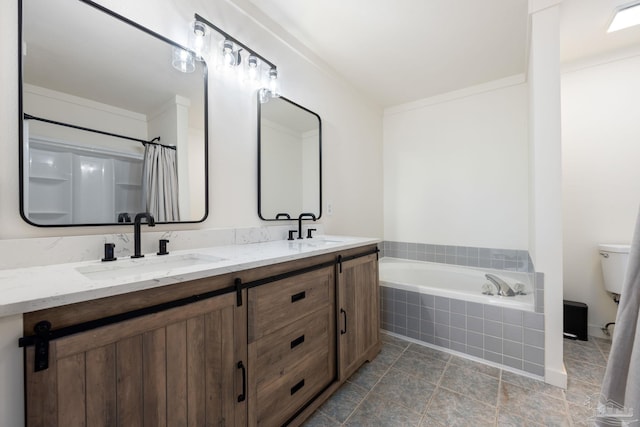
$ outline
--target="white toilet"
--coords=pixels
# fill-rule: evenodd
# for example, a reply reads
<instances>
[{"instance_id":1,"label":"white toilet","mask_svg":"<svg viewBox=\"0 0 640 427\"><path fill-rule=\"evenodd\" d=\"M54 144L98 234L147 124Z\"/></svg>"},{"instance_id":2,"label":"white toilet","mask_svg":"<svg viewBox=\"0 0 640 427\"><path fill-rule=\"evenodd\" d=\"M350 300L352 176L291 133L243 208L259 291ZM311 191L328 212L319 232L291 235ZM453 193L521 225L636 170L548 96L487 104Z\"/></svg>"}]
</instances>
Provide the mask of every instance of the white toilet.
<instances>
[{"instance_id":1,"label":"white toilet","mask_svg":"<svg viewBox=\"0 0 640 427\"><path fill-rule=\"evenodd\" d=\"M615 295L613 299L617 301L621 293L629 257L630 245L610 244L600 244L598 247L601 258L601 264L603 273L605 290Z\"/></svg>"}]
</instances>

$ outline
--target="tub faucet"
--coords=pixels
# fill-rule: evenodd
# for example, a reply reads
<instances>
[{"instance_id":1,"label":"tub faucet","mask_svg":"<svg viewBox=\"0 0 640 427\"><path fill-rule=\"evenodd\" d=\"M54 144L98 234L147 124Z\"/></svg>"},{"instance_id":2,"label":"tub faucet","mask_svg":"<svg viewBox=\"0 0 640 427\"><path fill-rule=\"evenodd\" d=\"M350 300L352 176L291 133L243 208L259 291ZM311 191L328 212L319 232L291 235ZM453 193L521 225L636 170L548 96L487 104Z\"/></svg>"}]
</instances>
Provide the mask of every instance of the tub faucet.
<instances>
[{"instance_id":1,"label":"tub faucet","mask_svg":"<svg viewBox=\"0 0 640 427\"><path fill-rule=\"evenodd\" d=\"M316 216L312 213L301 213L298 218L298 239L302 239L304 238L302 232L302 219L306 217L310 218L314 221L316 221Z\"/></svg>"},{"instance_id":2,"label":"tub faucet","mask_svg":"<svg viewBox=\"0 0 640 427\"><path fill-rule=\"evenodd\" d=\"M154 217L148 212L137 213L134 220L134 255L131 256L131 258L140 258L145 256L141 252L141 222L142 218L145 218L149 227L155 227L155 222Z\"/></svg>"},{"instance_id":3,"label":"tub faucet","mask_svg":"<svg viewBox=\"0 0 640 427\"><path fill-rule=\"evenodd\" d=\"M512 288L503 280L499 277L495 275L487 273L484 277L497 287L497 294L500 296L514 296L516 295Z\"/></svg>"}]
</instances>

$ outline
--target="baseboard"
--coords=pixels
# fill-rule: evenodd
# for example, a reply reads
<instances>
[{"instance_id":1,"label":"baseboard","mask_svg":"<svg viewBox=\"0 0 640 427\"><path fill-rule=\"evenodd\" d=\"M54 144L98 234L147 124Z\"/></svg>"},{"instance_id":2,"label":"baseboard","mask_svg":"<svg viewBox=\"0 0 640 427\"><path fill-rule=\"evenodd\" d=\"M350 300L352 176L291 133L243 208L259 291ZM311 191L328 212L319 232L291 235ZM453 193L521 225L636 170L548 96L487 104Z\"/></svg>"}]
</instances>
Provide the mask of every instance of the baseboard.
<instances>
[{"instance_id":1,"label":"baseboard","mask_svg":"<svg viewBox=\"0 0 640 427\"><path fill-rule=\"evenodd\" d=\"M565 389L567 388L567 375L566 370L563 362L561 370L555 370L547 368L545 370L545 383L553 385Z\"/></svg>"},{"instance_id":2,"label":"baseboard","mask_svg":"<svg viewBox=\"0 0 640 427\"><path fill-rule=\"evenodd\" d=\"M593 325L588 325L588 332L589 336L591 336L611 340L615 326L613 325L609 327L609 335L605 334L602 329L605 326Z\"/></svg>"}]
</instances>

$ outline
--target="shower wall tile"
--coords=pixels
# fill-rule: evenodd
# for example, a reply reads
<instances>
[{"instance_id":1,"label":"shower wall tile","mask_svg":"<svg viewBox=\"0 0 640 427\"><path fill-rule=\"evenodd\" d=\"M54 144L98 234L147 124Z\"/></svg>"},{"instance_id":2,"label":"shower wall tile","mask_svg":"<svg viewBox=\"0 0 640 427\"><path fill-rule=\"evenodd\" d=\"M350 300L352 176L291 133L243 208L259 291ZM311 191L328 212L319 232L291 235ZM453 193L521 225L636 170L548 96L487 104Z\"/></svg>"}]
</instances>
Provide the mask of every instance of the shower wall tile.
<instances>
[{"instance_id":1,"label":"shower wall tile","mask_svg":"<svg viewBox=\"0 0 640 427\"><path fill-rule=\"evenodd\" d=\"M500 307L485 305L484 314L484 319L489 320L498 321L502 321L502 308Z\"/></svg>"},{"instance_id":2,"label":"shower wall tile","mask_svg":"<svg viewBox=\"0 0 640 427\"><path fill-rule=\"evenodd\" d=\"M522 326L511 325L506 323L503 327L503 337L509 340L521 343L523 342L523 332L524 330Z\"/></svg>"},{"instance_id":3,"label":"shower wall tile","mask_svg":"<svg viewBox=\"0 0 640 427\"><path fill-rule=\"evenodd\" d=\"M484 315L483 305L479 303L470 302L466 302L466 313L468 316L472 316L482 318Z\"/></svg>"},{"instance_id":4,"label":"shower wall tile","mask_svg":"<svg viewBox=\"0 0 640 427\"><path fill-rule=\"evenodd\" d=\"M533 272L534 270L530 255L527 250L518 250L445 245L438 245L421 243L390 241L385 241L380 244L381 255L390 257L467 266L499 269L522 272Z\"/></svg>"}]
</instances>

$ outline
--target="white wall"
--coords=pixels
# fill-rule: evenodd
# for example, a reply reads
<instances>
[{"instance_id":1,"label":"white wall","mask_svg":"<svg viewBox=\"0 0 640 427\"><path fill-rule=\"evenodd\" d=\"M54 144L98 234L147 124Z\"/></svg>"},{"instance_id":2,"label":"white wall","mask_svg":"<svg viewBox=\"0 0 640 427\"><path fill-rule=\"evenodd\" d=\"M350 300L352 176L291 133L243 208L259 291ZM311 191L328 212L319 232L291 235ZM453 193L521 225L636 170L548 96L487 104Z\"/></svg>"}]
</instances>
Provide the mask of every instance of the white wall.
<instances>
[{"instance_id":1,"label":"white wall","mask_svg":"<svg viewBox=\"0 0 640 427\"><path fill-rule=\"evenodd\" d=\"M562 78L563 195L564 205L564 298L588 304L590 333L601 334L600 328L609 322L615 321L617 307L605 290L597 247L598 243L630 243L640 200L640 110L637 105L640 98L640 55L599 64L595 61L589 66L564 72Z\"/></svg>"},{"instance_id":2,"label":"white wall","mask_svg":"<svg viewBox=\"0 0 640 427\"><path fill-rule=\"evenodd\" d=\"M176 2L170 0L126 2L114 0L104 0L99 3L167 37L186 45L188 23L197 12L252 47L278 65L281 94L319 114L323 123L323 197L334 205L333 216L324 216L322 221L327 232L365 236L382 236L381 153L381 110L343 81L320 60L300 46L295 39L268 31L263 24L273 25L263 20L259 22L229 2L221 0L211 1L195 0ZM224 81L209 68L209 188L210 212L205 223L160 227L178 230L198 228L217 228L261 225L257 212L257 186L256 91L242 86L236 81ZM3 131L0 145L3 155L0 159L0 239L26 237L72 235L105 233L103 228L40 229L29 226L19 216L18 173L18 131L17 2L9 1L0 3L0 50L5 58L16 58L4 61L0 70L0 127ZM251 3L239 1L246 9L251 9ZM120 227L111 227L108 232L115 232Z\"/></svg>"},{"instance_id":3,"label":"white wall","mask_svg":"<svg viewBox=\"0 0 640 427\"><path fill-rule=\"evenodd\" d=\"M438 97L387 109L384 118L384 237L388 240L509 249L528 249L528 149L527 118L528 113L527 86L520 75Z\"/></svg>"}]
</instances>

